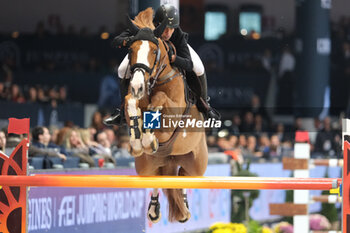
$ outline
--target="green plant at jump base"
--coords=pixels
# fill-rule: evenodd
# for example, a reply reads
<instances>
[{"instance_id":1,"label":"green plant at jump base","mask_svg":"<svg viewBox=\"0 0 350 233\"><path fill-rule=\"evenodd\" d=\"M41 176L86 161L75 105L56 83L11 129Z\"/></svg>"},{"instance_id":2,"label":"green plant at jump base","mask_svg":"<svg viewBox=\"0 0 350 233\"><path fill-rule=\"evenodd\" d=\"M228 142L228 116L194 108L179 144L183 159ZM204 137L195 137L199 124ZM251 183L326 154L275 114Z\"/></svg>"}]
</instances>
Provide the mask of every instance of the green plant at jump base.
<instances>
[{"instance_id":1,"label":"green plant at jump base","mask_svg":"<svg viewBox=\"0 0 350 233\"><path fill-rule=\"evenodd\" d=\"M232 190L231 193L231 199L232 203L231 212L231 222L239 222L248 221L249 223L249 214L248 212L253 203L253 202L259 195L259 190ZM254 173L250 173L249 168L250 162L247 163L246 169L242 169L241 165L236 162L235 162L234 166L236 166L236 168L237 172L232 176L249 177L256 177L258 176Z\"/></svg>"}]
</instances>

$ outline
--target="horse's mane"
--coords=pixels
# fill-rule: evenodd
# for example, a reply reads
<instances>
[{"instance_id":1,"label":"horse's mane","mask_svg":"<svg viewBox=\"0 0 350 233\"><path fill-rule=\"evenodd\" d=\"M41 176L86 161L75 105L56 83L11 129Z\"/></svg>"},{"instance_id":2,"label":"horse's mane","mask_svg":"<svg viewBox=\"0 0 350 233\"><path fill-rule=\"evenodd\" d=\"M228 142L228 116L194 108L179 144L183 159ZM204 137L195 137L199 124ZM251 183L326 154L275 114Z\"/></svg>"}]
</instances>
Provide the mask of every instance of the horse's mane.
<instances>
[{"instance_id":1,"label":"horse's mane","mask_svg":"<svg viewBox=\"0 0 350 233\"><path fill-rule=\"evenodd\" d=\"M145 28L145 27L149 28L153 30L155 29L153 22L153 9L150 7L140 12L139 13L135 18L133 21L134 24L140 28Z\"/></svg>"}]
</instances>

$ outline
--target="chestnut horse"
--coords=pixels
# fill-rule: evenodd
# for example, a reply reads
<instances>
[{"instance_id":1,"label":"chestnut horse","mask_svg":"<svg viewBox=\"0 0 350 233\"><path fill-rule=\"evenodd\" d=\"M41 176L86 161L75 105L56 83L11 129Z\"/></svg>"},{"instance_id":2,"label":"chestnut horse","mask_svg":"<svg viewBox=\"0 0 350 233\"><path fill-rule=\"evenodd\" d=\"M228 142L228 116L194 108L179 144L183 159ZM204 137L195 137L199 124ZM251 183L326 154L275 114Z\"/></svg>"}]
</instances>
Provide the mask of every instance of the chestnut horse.
<instances>
[{"instance_id":1,"label":"chestnut horse","mask_svg":"<svg viewBox=\"0 0 350 233\"><path fill-rule=\"evenodd\" d=\"M133 21L129 18L129 29L135 35L129 46L129 68L131 72L131 79L128 94L125 98L125 111L127 123L130 128L130 137L131 153L135 158L135 166L138 174L144 176L159 176L163 175L174 176L202 176L207 168L208 153L204 129L188 130L177 127L173 125L165 129L143 129L143 111L158 111L163 115L180 116L177 120L185 119L179 115L187 114L190 119L204 120L202 115L194 104L186 104L185 93L185 83L181 72L170 64L167 52L169 48L167 44L159 38L165 29L167 21L163 21L156 29L152 23L153 15L153 8L148 8L137 15ZM187 222L190 216L185 190L181 189L164 190L169 202L169 221ZM158 190L154 189L147 216L153 222L158 222L161 216L159 211Z\"/></svg>"}]
</instances>

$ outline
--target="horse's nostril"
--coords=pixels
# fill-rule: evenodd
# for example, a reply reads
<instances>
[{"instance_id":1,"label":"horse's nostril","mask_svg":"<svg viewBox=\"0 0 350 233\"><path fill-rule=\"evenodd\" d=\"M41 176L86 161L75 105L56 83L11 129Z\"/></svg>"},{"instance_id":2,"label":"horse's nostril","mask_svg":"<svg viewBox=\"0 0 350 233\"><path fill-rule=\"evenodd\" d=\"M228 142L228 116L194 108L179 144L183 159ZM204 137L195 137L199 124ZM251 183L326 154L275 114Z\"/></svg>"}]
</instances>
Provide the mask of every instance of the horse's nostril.
<instances>
[{"instance_id":1,"label":"horse's nostril","mask_svg":"<svg viewBox=\"0 0 350 233\"><path fill-rule=\"evenodd\" d=\"M135 93L135 90L133 86L132 88L132 93L136 94Z\"/></svg>"},{"instance_id":2,"label":"horse's nostril","mask_svg":"<svg viewBox=\"0 0 350 233\"><path fill-rule=\"evenodd\" d=\"M143 90L143 86L140 87L140 92L144 91Z\"/></svg>"}]
</instances>

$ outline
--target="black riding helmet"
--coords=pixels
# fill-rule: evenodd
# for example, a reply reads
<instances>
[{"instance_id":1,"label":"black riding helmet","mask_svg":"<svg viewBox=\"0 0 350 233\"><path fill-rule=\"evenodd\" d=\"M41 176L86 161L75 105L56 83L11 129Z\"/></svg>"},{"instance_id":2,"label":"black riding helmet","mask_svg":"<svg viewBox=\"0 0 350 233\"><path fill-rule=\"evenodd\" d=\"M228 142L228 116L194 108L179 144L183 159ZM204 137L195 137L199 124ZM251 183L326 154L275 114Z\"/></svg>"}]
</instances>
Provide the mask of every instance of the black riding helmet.
<instances>
[{"instance_id":1,"label":"black riding helmet","mask_svg":"<svg viewBox=\"0 0 350 233\"><path fill-rule=\"evenodd\" d=\"M168 22L167 27L172 28L177 28L179 25L179 13L177 9L173 6L169 4L164 4L166 5L161 5L156 11L153 22L154 22L154 25L157 26L166 18L168 19Z\"/></svg>"}]
</instances>

